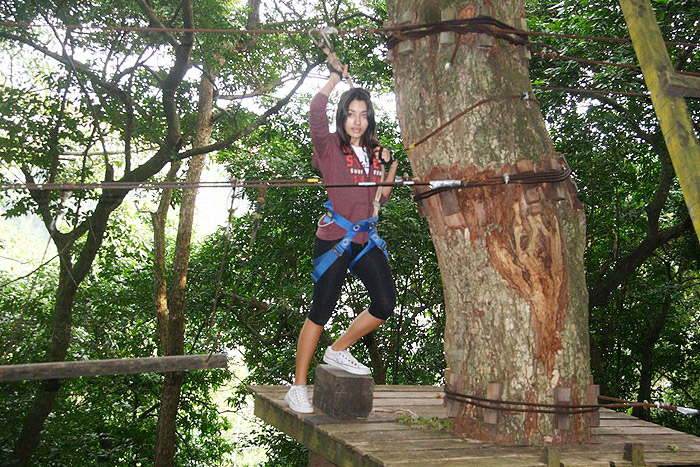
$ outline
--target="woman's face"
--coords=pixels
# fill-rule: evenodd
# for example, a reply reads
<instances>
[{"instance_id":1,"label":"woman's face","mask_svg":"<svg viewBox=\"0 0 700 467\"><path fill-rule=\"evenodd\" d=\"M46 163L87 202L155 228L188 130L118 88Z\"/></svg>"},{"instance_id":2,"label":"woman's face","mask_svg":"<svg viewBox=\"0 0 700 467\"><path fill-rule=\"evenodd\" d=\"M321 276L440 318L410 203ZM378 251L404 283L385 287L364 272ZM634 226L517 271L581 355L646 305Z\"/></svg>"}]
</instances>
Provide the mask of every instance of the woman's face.
<instances>
[{"instance_id":1,"label":"woman's face","mask_svg":"<svg viewBox=\"0 0 700 467\"><path fill-rule=\"evenodd\" d=\"M359 147L361 141L361 137L365 132L368 126L367 113L367 106L366 102L359 100L352 100L348 107L348 112L344 127L345 132L350 138L350 143Z\"/></svg>"}]
</instances>

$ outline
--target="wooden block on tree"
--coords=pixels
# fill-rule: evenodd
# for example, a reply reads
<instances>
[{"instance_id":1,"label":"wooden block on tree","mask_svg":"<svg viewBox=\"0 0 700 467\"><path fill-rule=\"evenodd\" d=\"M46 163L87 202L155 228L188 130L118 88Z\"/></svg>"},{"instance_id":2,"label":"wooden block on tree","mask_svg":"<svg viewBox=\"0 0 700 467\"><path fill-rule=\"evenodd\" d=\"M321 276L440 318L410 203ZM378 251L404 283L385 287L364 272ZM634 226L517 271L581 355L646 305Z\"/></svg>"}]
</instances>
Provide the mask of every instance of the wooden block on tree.
<instances>
[{"instance_id":1,"label":"wooden block on tree","mask_svg":"<svg viewBox=\"0 0 700 467\"><path fill-rule=\"evenodd\" d=\"M343 370L325 364L317 367L315 377L313 396L313 404L331 417L342 419L349 419L359 417L366 417L372 411L374 382L370 376L360 376L351 374Z\"/></svg>"}]
</instances>

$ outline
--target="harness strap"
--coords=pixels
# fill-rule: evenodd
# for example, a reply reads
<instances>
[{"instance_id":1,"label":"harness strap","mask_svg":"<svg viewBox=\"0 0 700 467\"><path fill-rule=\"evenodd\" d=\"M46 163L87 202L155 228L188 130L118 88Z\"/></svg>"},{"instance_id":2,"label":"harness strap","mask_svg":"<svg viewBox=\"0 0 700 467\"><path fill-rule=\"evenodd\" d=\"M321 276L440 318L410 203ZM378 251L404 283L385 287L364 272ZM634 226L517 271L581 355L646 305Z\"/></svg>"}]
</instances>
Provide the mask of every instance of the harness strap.
<instances>
[{"instance_id":1,"label":"harness strap","mask_svg":"<svg viewBox=\"0 0 700 467\"><path fill-rule=\"evenodd\" d=\"M323 204L328 209L328 213L323 217L325 225L334 222L348 233L331 249L322 255L314 259L314 270L311 275L316 283L333 263L347 251L351 250L351 243L358 232L369 232L369 241L365 247L349 265L348 268L352 274L355 274L352 269L355 263L374 246L380 248L388 259L388 255L386 243L379 235L376 229L376 225L378 220L377 216L362 220L354 224L333 210L331 200Z\"/></svg>"}]
</instances>

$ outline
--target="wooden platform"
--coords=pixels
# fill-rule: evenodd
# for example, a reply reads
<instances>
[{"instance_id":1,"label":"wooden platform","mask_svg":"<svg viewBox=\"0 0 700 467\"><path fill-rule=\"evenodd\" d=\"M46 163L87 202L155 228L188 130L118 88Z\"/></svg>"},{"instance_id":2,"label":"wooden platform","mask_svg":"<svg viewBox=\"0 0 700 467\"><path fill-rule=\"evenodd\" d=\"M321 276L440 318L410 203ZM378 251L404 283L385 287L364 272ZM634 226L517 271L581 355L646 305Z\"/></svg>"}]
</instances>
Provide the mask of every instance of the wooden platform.
<instances>
[{"instance_id":1,"label":"wooden platform","mask_svg":"<svg viewBox=\"0 0 700 467\"><path fill-rule=\"evenodd\" d=\"M300 415L289 410L283 398L288 388L284 386L252 386L251 390L255 393L255 415L305 445L313 452L342 467L371 466L427 467L438 466L529 466L546 465L540 459L543 448L528 446L505 446L481 441L460 439L446 432L416 429L397 421L397 417L404 412L427 418L445 418L442 388L429 386L375 386L372 412L366 419L350 421L336 420L319 411L309 415ZM588 444L560 447L562 466L632 466L631 462L623 459L625 443L640 443L644 445L646 465L683 466L700 465L700 438L637 419L628 415L608 410L601 410L601 427L593 428L594 440Z\"/></svg>"}]
</instances>

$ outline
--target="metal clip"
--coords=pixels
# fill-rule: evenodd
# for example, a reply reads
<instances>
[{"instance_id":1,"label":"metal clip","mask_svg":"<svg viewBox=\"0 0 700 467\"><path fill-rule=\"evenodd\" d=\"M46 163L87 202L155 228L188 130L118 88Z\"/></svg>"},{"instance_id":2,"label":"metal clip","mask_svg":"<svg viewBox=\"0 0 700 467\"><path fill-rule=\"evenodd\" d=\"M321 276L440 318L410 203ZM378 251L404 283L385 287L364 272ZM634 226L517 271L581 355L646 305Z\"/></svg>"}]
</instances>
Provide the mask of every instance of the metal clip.
<instances>
[{"instance_id":1,"label":"metal clip","mask_svg":"<svg viewBox=\"0 0 700 467\"><path fill-rule=\"evenodd\" d=\"M503 176L504 183L507 184L509 183L510 177L508 173L504 173Z\"/></svg>"}]
</instances>

